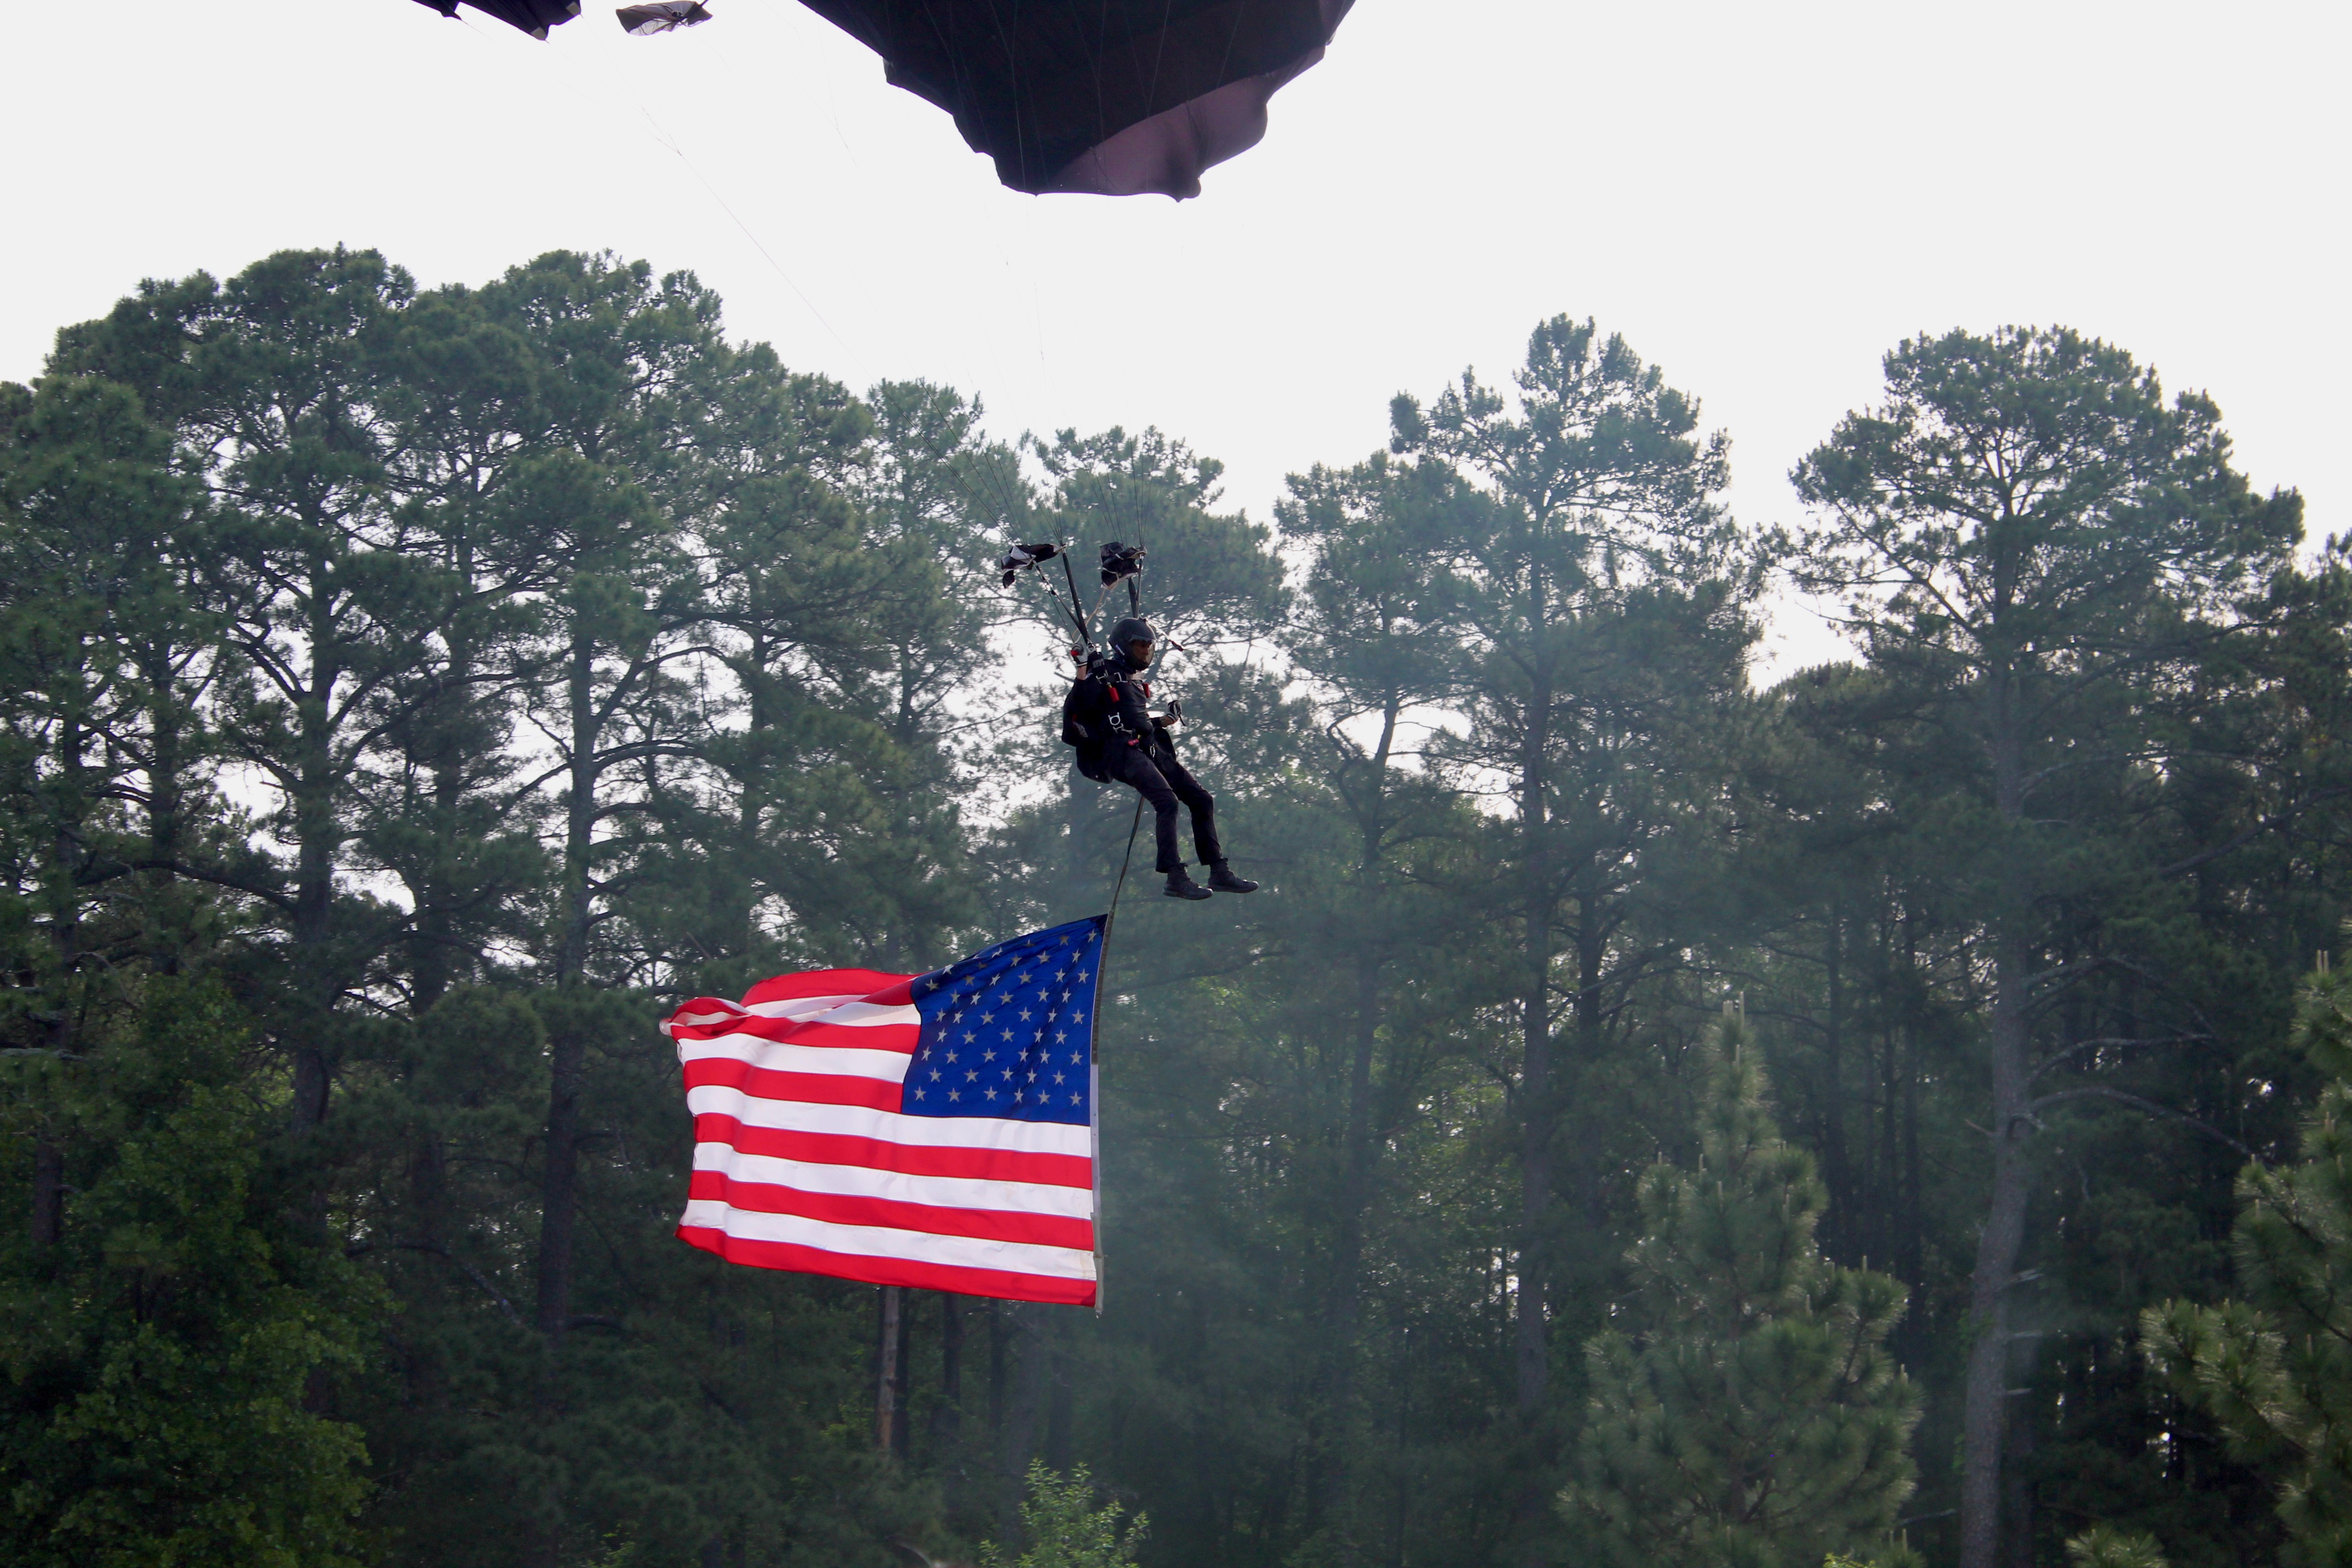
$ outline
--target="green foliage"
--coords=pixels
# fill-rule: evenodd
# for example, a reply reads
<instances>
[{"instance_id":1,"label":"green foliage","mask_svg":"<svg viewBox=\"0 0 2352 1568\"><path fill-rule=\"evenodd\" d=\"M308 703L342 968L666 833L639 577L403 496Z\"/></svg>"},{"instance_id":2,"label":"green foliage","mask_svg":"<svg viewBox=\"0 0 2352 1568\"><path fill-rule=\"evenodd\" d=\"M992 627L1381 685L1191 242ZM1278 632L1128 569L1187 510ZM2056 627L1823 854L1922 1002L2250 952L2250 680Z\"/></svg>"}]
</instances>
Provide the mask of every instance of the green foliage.
<instances>
[{"instance_id":1,"label":"green foliage","mask_svg":"<svg viewBox=\"0 0 2352 1568\"><path fill-rule=\"evenodd\" d=\"M2219 1161L2200 1152L2183 1179L2102 1194L2084 1181L2061 1197L2051 1163L2147 1136L2132 1113L2177 1109L2207 1128L2238 1118L2238 1087L2183 1047L2244 1009L2252 955L2192 875L2263 836L2235 710L2253 690L2221 670L2261 657L2269 636L2252 601L2287 574L2302 508L2294 492L2260 496L2239 471L2211 399L2166 394L2155 373L2118 348L2063 329L2005 328L1906 341L1886 356L1885 401L1845 416L1792 477L1817 520L1797 541L1795 580L1837 601L1868 668L1812 714L1859 725L1827 749L1869 761L1883 828L1904 844L1902 907L1927 906L1981 957L1974 976L1951 966L1937 979L1970 1064L1962 1076L1990 1090L1957 1200L1979 1215L1954 1344L1961 1345L1958 1548L1966 1568L1991 1568L2006 1531L2041 1533L2003 1481L2041 1431L2101 1425L2100 1458L2047 1455L2048 1487L2064 1495L2091 1463L2121 1464L2137 1394L2105 1373L2114 1354L2074 1363L2088 1384L2016 1402L2062 1290L2078 1285L2110 1305L2068 1327L2116 1348L2147 1290L2126 1273L2087 1268L2080 1235L2130 1255L2128 1268L2192 1269L2200 1250L2165 1246L2154 1208L2173 1205L2189 1227L2203 1221ZM1879 894L1848 883L1812 942L1832 996L1840 988L1845 904ZM2187 1500L2149 1466L2146 1507L2178 1508ZM2095 1518L2118 1511L2079 1493L2064 1506ZM2074 1233L2048 1240L2047 1270L2035 1264L2053 1220Z\"/></svg>"},{"instance_id":2,"label":"green foliage","mask_svg":"<svg viewBox=\"0 0 2352 1568\"><path fill-rule=\"evenodd\" d=\"M2181 1395L2210 1414L2237 1454L2273 1478L2295 1563L2329 1565L2352 1560L2352 1328L2347 1285L2352 1283L2352 972L2322 966L2302 989L2294 1041L2324 1079L2317 1104L2304 1126L2300 1163L2282 1167L2248 1166L2239 1178L2235 1249L2241 1298L2208 1307L2177 1300L2148 1310L2141 1322L2145 1352Z\"/></svg>"},{"instance_id":3,"label":"green foliage","mask_svg":"<svg viewBox=\"0 0 2352 1568\"><path fill-rule=\"evenodd\" d=\"M2167 1561L2157 1541L2149 1535L2129 1533L2103 1525L2068 1540L2065 1547L2068 1563L2075 1568L2168 1568Z\"/></svg>"},{"instance_id":4,"label":"green foliage","mask_svg":"<svg viewBox=\"0 0 2352 1568\"><path fill-rule=\"evenodd\" d=\"M83 1111L89 1138L58 1243L28 1255L21 1240L12 1247L0 1332L11 1418L0 1428L0 1539L12 1563L121 1566L162 1562L278 1568L337 1568L358 1562L365 1447L360 1428L317 1408L315 1380L358 1365L377 1299L348 1264L314 1255L283 1222L264 1166L261 1116L237 1080L246 1027L214 989L155 983L119 1028L84 1040Z\"/></svg>"},{"instance_id":5,"label":"green foliage","mask_svg":"<svg viewBox=\"0 0 2352 1568\"><path fill-rule=\"evenodd\" d=\"M1097 1505L1097 1489L1088 1468L1081 1465L1066 1474L1055 1473L1041 1461L1031 1464L1024 1479L1027 1495L1020 1509L1022 1535L1029 1544L1017 1559L1008 1559L993 1542L983 1545L980 1559L985 1568L1118 1568L1135 1562L1137 1550L1148 1535L1148 1518L1139 1513L1129 1526L1120 1527L1125 1507L1115 1501Z\"/></svg>"},{"instance_id":6,"label":"green foliage","mask_svg":"<svg viewBox=\"0 0 2352 1568\"><path fill-rule=\"evenodd\" d=\"M1729 442L1629 346L1569 317L1539 323L1515 376L1391 406L1392 450L1294 476L1269 527L1221 499L1222 465L1158 429L991 441L977 400L920 380L852 389L730 338L700 281L613 256L551 252L482 285L420 290L383 256L338 248L142 287L100 321L67 329L41 382L0 396L0 1252L7 1368L0 1441L10 1561L363 1561L384 1567L882 1568L908 1540L1014 1540L1020 1478L1042 1457L1030 1551L1237 1568L1444 1567L1722 1546L1724 1561L1915 1560L1884 1540L1911 1411L1925 1406L1911 1535L1947 1561L1969 1354L2010 1416L2002 1495L2042 1559L2084 1518L2155 1530L2184 1568L2261 1558L2275 1529L2259 1484L2126 1352L2150 1300L2220 1295L2236 1143L2274 1162L2316 1086L2284 1041L2282 973L2347 912L2352 578L2340 546L2306 571L2285 563L2295 503L2244 486L2209 400L2170 398L2121 353L2059 331L1930 339L1891 356L1886 405L1843 423L1801 477L1820 517L1800 566L1866 612L1860 662L1749 689L1761 591L1788 541L1724 511ZM905 1429L873 1451L875 1291L716 1263L672 1237L691 1146L661 1012L803 964L919 970L1027 923L1104 908L1131 816L1123 793L1066 784L1050 701L1020 692L1068 646L1033 581L1005 594L980 569L1012 538L1147 544L1145 607L1186 645L1157 676L1257 897L1181 908L1128 887L1104 1025L1106 1318L908 1292ZM1990 1170L1983 1097L1992 1016L2007 1019L2020 1249L1990 1333L1970 1282ZM1770 1021L1776 1115L1763 1115L1756 1052L1717 1063L1706 1027L1727 988ZM1081 1461L1155 1523L1142 1546L1078 1477Z\"/></svg>"},{"instance_id":7,"label":"green foliage","mask_svg":"<svg viewBox=\"0 0 2352 1568\"><path fill-rule=\"evenodd\" d=\"M1634 1249L1635 1293L1614 1328L1589 1342L1589 1404L1573 1479L1560 1502L1614 1563L1798 1567L1823 1553L1886 1535L1915 1481L1906 1445L1918 1414L1917 1396L1885 1349L1906 1293L1889 1277L1826 1264L1813 1235L1826 1199L1809 1154L1783 1142L1768 1109L1759 1054L1743 1019L1727 1010L1706 1055L1693 1167L1658 1166L1644 1177L1639 1198L1643 1234Z\"/></svg>"}]
</instances>

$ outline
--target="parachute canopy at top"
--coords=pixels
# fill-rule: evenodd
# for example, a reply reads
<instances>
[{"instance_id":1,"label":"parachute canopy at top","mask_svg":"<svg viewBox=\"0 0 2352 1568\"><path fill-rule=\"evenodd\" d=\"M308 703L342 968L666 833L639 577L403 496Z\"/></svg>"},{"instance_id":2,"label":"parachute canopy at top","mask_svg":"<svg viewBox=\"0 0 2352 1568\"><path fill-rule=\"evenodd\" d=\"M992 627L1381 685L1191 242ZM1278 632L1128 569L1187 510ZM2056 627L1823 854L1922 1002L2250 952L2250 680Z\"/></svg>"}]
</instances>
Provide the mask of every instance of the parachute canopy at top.
<instances>
[{"instance_id":1,"label":"parachute canopy at top","mask_svg":"<svg viewBox=\"0 0 2352 1568\"><path fill-rule=\"evenodd\" d=\"M473 7L544 40L550 28L581 15L581 0L464 0ZM448 18L457 18L459 0L418 0Z\"/></svg>"},{"instance_id":2,"label":"parachute canopy at top","mask_svg":"<svg viewBox=\"0 0 2352 1568\"><path fill-rule=\"evenodd\" d=\"M971 147L992 157L1003 184L1024 192L1160 193L1179 199L1198 195L1201 172L1253 146L1265 132L1267 101L1275 91L1318 60L1353 0L803 0L805 5L879 54L888 80L948 111ZM575 0L465 0L538 37L579 11ZM459 0L420 0L452 16Z\"/></svg>"},{"instance_id":3,"label":"parachute canopy at top","mask_svg":"<svg viewBox=\"0 0 2352 1568\"><path fill-rule=\"evenodd\" d=\"M1079 0L1008 5L1000 0L803 0L882 57L887 79L949 111L970 146L992 157L1003 184L1025 192L1159 193L1180 198L1198 195L1200 172L1253 146L1265 132L1267 100L1276 89L1317 61L1352 0Z\"/></svg>"}]
</instances>

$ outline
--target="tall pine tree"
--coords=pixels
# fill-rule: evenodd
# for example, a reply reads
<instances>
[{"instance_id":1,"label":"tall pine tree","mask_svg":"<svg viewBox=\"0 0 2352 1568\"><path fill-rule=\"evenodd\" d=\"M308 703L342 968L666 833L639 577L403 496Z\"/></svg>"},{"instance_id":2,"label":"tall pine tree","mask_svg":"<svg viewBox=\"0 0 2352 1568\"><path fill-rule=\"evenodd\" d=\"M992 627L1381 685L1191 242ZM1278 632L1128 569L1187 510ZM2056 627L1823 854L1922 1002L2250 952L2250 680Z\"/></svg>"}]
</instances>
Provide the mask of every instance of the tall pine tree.
<instances>
[{"instance_id":1,"label":"tall pine tree","mask_svg":"<svg viewBox=\"0 0 2352 1568\"><path fill-rule=\"evenodd\" d=\"M1591 1399L1563 1510L1590 1533L1596 1556L1621 1568L1810 1568L1830 1552L1859 1552L1885 1537L1915 1481L1906 1444L1917 1416L1917 1395L1885 1348L1907 1296L1891 1277L1827 1264L1814 1238L1827 1200L1811 1154L1784 1142L1767 1106L1765 1076L1745 1019L1727 1009L1706 1063L1694 1169L1660 1164L1645 1176L1638 1196L1644 1233L1631 1255L1639 1285L1612 1328L1587 1342Z\"/></svg>"},{"instance_id":2,"label":"tall pine tree","mask_svg":"<svg viewBox=\"0 0 2352 1568\"><path fill-rule=\"evenodd\" d=\"M2304 989L2296 1037L2326 1080L2315 1108L2305 1126L2300 1163L2281 1169L2250 1165L2237 1183L2242 1211L2233 1238L2242 1298L2209 1307L2176 1300L2148 1310L2142 1321L2143 1342L2150 1359L2179 1392L2218 1421L2232 1451L2272 1475L2278 1487L2278 1512L2292 1542L2284 1558L2300 1568L2334 1568L2352 1562L2352 970L2321 968Z\"/></svg>"}]
</instances>

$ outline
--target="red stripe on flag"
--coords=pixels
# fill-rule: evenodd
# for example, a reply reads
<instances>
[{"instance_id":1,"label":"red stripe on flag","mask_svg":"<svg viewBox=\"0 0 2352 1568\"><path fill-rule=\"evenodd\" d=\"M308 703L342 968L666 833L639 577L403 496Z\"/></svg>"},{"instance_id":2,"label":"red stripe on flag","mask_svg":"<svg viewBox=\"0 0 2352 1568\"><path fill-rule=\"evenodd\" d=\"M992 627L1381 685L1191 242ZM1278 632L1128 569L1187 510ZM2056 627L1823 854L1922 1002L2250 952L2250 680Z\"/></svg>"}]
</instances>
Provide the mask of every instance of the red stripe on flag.
<instances>
[{"instance_id":1,"label":"red stripe on flag","mask_svg":"<svg viewBox=\"0 0 2352 1568\"><path fill-rule=\"evenodd\" d=\"M788 1215L835 1224L875 1226L982 1240L1022 1243L1090 1252L1094 1245L1092 1221L1004 1210L959 1208L857 1195L811 1192L763 1183L736 1181L721 1171L697 1171L690 1179L689 1200L716 1201L745 1212Z\"/></svg>"},{"instance_id":2,"label":"red stripe on flag","mask_svg":"<svg viewBox=\"0 0 2352 1568\"><path fill-rule=\"evenodd\" d=\"M898 1083L858 1076L782 1072L721 1058L684 1063L684 1082L688 1090L707 1087L733 1088L758 1099L809 1104L852 1105L897 1113L901 1109L903 1089Z\"/></svg>"},{"instance_id":3,"label":"red stripe on flag","mask_svg":"<svg viewBox=\"0 0 2352 1568\"><path fill-rule=\"evenodd\" d=\"M745 1005L813 996L840 996L881 1001L871 994L905 986L914 976L860 969L811 970L766 979L752 985L742 999Z\"/></svg>"},{"instance_id":4,"label":"red stripe on flag","mask_svg":"<svg viewBox=\"0 0 2352 1568\"><path fill-rule=\"evenodd\" d=\"M1092 1161L1088 1156L1030 1152L982 1148L905 1144L855 1135L821 1133L743 1125L731 1116L708 1112L696 1118L695 1142L722 1144L746 1154L888 1171L900 1173L1005 1181L1092 1189Z\"/></svg>"},{"instance_id":5,"label":"red stripe on flag","mask_svg":"<svg viewBox=\"0 0 2352 1568\"><path fill-rule=\"evenodd\" d=\"M1097 1281L1014 1272L918 1263L901 1259L835 1253L802 1245L740 1239L709 1228L680 1226L676 1234L690 1245L737 1264L821 1275L872 1284L901 1286L1005 1300L1087 1306L1096 1303Z\"/></svg>"},{"instance_id":6,"label":"red stripe on flag","mask_svg":"<svg viewBox=\"0 0 2352 1568\"><path fill-rule=\"evenodd\" d=\"M768 1041L823 1047L858 1048L894 1051L911 1056L919 1041L919 1026L910 1023L846 1025L816 1020L799 1021L748 1015L708 1024L674 1026L671 1034L679 1041L704 1041L729 1036L743 1036Z\"/></svg>"}]
</instances>

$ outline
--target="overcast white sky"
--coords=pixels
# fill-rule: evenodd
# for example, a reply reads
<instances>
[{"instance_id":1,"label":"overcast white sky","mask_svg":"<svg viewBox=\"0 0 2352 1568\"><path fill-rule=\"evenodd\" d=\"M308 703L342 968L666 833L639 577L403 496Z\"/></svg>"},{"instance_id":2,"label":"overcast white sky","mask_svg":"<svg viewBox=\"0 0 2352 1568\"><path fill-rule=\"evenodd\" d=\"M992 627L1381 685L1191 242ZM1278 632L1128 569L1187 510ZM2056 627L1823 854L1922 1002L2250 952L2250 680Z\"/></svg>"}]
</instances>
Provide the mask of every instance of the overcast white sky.
<instances>
[{"instance_id":1,"label":"overcast white sky","mask_svg":"<svg viewBox=\"0 0 2352 1568\"><path fill-rule=\"evenodd\" d=\"M1433 391L1468 364L1501 380L1538 318L1567 311L1621 331L1733 436L1738 510L1760 521L1794 516L1785 474L1845 409L1874 397L1879 354L1908 332L2057 321L2105 336L2221 403L2256 482L2304 490L2315 536L2349 526L2352 313L2346 284L2352 5L2315 3L1757 4L1755 0L1360 0L1325 62L1277 96L1267 142L1208 175L1202 199L1031 197L1003 191L940 112L885 85L876 58L791 0L713 0L714 24L663 38L625 37L601 0L542 45L483 17L455 24L408 0L118 0L104 7L16 0L0 63L8 144L0 377L34 375L57 325L97 314L143 277L231 271L276 247L376 246L426 283L480 279L549 247L605 248L698 272L726 297L731 331L850 382L920 375L982 394L998 430L1156 424L1230 464L1228 500L1263 517L1290 469L1357 458L1381 444L1391 394Z\"/></svg>"}]
</instances>

